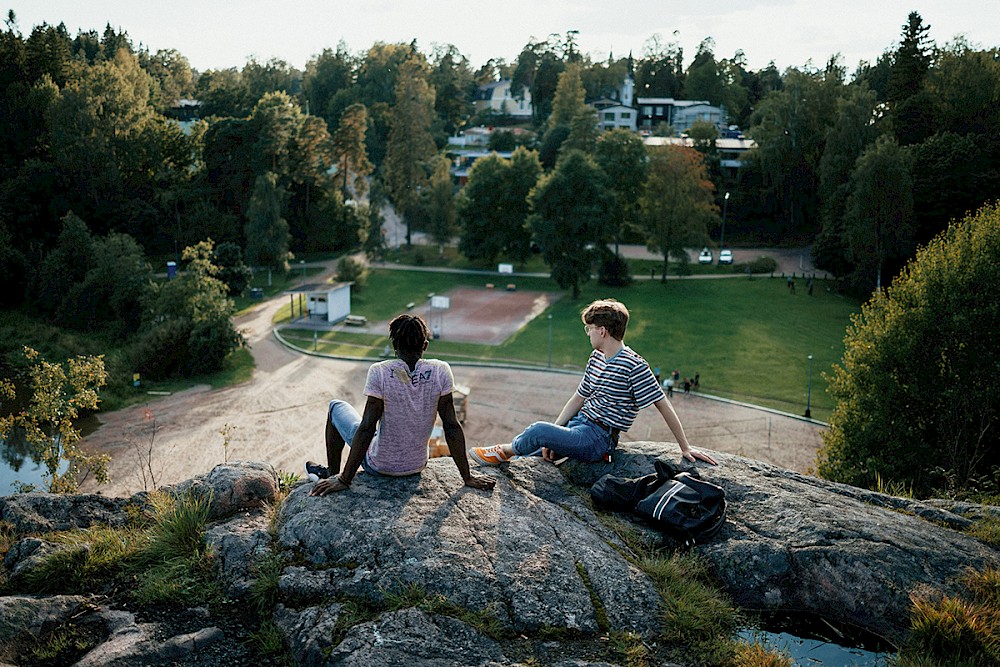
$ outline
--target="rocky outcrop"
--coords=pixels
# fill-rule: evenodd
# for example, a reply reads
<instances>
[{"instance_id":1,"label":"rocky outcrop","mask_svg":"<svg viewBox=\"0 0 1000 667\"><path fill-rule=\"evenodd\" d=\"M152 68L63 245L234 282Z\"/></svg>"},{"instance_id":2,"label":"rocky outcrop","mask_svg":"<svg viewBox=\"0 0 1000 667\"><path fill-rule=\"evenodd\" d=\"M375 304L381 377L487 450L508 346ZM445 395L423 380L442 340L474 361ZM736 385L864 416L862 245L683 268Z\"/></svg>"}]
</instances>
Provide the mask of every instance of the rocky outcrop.
<instances>
[{"instance_id":1,"label":"rocky outcrop","mask_svg":"<svg viewBox=\"0 0 1000 667\"><path fill-rule=\"evenodd\" d=\"M464 488L451 461L435 458L421 475L407 478L382 478L361 474L347 493L310 498L308 482L293 489L273 520L259 508L277 496L277 476L264 464L228 464L177 487L210 493L215 519L205 538L216 554L220 577L232 599L247 598L264 559L278 564L277 604L270 619L300 665L516 665L518 653L497 637L598 637L608 632L629 631L651 639L660 630L659 594L626 545L600 521L585 493L588 486L606 471L631 478L649 473L656 457L679 458L677 447L633 442L617 452L613 464L552 466L534 458L483 471L498 480L492 493ZM698 466L703 477L724 487L729 501L728 523L714 540L697 548L735 603L745 608L814 612L829 619L850 622L898 642L906 630L912 589L925 585L953 594L965 569L998 565L998 551L961 531L989 508L910 501L834 484L741 457L719 454L719 467ZM84 664L156 664L185 649L185 664L219 664L199 658L228 640L209 617L160 638L154 629L101 607L108 640ZM95 521L93 509L80 519L55 514L79 504L35 495L0 500L4 520L19 526L43 527ZM29 571L54 546L39 537L26 536L8 551L6 573ZM539 644L546 665L595 666L553 640ZM7 638L35 636L28 615L18 614L2 631ZM662 536L636 522L633 528L658 541ZM123 519L123 511L105 517L109 525ZM168 646L168 653L154 653L152 646ZM1 597L0 605L22 602Z\"/></svg>"},{"instance_id":2,"label":"rocky outcrop","mask_svg":"<svg viewBox=\"0 0 1000 667\"><path fill-rule=\"evenodd\" d=\"M535 632L542 628L558 628L594 634L602 630L630 630L651 636L658 628L658 597L649 579L624 556L624 546L599 523L585 500L564 481L557 467L532 461L511 469L509 477L500 473L496 490L486 493L463 487L454 465L431 465L419 476L400 479L361 476L350 492L320 498L307 495L311 484L294 490L282 507L277 541L285 550L324 570L317 589L329 596L345 596L379 601L387 594L414 586L468 610L485 610L517 632Z\"/></svg>"},{"instance_id":3,"label":"rocky outcrop","mask_svg":"<svg viewBox=\"0 0 1000 667\"><path fill-rule=\"evenodd\" d=\"M809 611L830 619L858 625L898 643L909 625L910 592L924 584L950 595L960 590L959 578L968 568L981 569L999 563L997 550L960 531L971 526L972 520L947 510L947 504L922 502L889 496L815 478L742 457L720 454L718 468L700 467L701 475L725 488L729 505L728 522L716 539L696 550L711 562L714 572L737 604L748 609ZM677 449L650 443L637 443L617 453L613 468L614 474L628 477L646 474L657 455L677 456ZM593 466L574 466L569 475L577 484L588 484L602 472Z\"/></svg>"}]
</instances>

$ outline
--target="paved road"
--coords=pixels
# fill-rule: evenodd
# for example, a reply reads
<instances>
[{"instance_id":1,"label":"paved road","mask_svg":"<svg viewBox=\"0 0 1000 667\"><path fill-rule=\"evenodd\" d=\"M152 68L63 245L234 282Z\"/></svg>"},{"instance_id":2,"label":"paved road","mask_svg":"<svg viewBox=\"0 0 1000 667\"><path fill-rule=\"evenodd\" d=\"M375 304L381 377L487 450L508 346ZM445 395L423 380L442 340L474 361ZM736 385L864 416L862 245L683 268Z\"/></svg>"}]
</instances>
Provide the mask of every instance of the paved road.
<instances>
[{"instance_id":1,"label":"paved road","mask_svg":"<svg viewBox=\"0 0 1000 667\"><path fill-rule=\"evenodd\" d=\"M793 274L812 273L817 272L812 262L811 249L807 247L797 248L732 248L735 263L748 262L762 256L774 258L778 264L777 273ZM397 248L406 243L406 227L392 206L387 204L382 208L383 220L383 229L389 248ZM619 245L619 252L623 257L635 259L648 259L662 261L663 257L662 253L652 253L643 245L629 245ZM412 243L416 245L434 245L425 232L415 231L411 233ZM690 248L688 252L690 261L696 264L700 248ZM712 250L717 260L718 250ZM458 244L456 239L452 244Z\"/></svg>"}]
</instances>

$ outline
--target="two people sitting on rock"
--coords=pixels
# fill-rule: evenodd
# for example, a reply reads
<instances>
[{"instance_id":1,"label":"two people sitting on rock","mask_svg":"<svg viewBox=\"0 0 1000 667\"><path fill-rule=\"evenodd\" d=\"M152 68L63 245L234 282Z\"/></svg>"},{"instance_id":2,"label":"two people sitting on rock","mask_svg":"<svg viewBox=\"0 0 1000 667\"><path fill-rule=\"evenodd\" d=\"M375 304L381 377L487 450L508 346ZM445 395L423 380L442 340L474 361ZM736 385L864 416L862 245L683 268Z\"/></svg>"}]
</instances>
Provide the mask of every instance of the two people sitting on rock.
<instances>
[{"instance_id":1,"label":"two people sitting on rock","mask_svg":"<svg viewBox=\"0 0 1000 667\"><path fill-rule=\"evenodd\" d=\"M433 428L436 414L441 416L446 443L465 484L475 489L490 490L496 485L493 479L470 474L464 432L456 414L452 395L454 380L449 363L434 359L422 359L431 336L426 325L419 316L402 314L389 323L389 337L397 358L374 363L368 370L364 393L367 398L363 417L348 402L332 400L328 407L325 429L327 467L308 460L305 467L309 477L319 479L309 495L320 496L348 489L359 467L372 474L391 476L404 476L419 473L427 463L427 443ZM350 452L343 471L339 473L344 444L350 445Z\"/></svg>"},{"instance_id":2,"label":"two people sitting on rock","mask_svg":"<svg viewBox=\"0 0 1000 667\"><path fill-rule=\"evenodd\" d=\"M516 456L541 456L545 460L553 462L567 457L585 462L606 461L617 446L620 433L629 431L639 410L652 405L656 408L679 444L683 457L689 461L701 460L714 465L716 461L711 456L691 448L678 417L662 390L647 362L623 342L630 314L624 304L611 298L592 302L580 314L593 349L580 384L553 423L539 421L530 425L510 443L471 449L470 457L479 464L494 466L509 461Z\"/></svg>"}]
</instances>

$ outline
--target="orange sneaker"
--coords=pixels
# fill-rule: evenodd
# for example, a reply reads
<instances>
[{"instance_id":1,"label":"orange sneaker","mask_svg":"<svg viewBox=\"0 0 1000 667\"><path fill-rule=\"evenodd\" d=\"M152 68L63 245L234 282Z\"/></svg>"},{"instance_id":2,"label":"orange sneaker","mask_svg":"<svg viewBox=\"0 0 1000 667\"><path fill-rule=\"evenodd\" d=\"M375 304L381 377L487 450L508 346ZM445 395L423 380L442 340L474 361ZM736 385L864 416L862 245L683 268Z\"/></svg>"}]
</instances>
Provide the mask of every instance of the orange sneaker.
<instances>
[{"instance_id":1,"label":"orange sneaker","mask_svg":"<svg viewBox=\"0 0 1000 667\"><path fill-rule=\"evenodd\" d=\"M503 450L503 445L499 444L491 447L477 447L470 450L469 454L471 459L481 465L496 466L509 461L513 458L514 454L506 455Z\"/></svg>"}]
</instances>

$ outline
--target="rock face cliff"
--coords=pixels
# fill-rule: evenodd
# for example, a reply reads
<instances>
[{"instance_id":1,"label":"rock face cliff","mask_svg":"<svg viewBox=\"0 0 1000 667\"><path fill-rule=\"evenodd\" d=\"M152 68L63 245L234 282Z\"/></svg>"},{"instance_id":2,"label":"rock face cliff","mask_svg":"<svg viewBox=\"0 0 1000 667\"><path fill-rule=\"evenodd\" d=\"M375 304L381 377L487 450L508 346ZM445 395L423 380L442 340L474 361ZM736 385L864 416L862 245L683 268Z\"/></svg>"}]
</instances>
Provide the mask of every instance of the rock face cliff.
<instances>
[{"instance_id":1,"label":"rock face cliff","mask_svg":"<svg viewBox=\"0 0 1000 667\"><path fill-rule=\"evenodd\" d=\"M277 474L264 464L228 464L180 487L211 490L214 501L206 542L215 549L218 574L232 600L246 598L266 559L279 563L277 602L270 617L296 662L305 665L512 665L525 656L497 637L537 637L535 658L543 665L597 665L573 649L610 632L629 631L652 640L660 630L659 595L625 543L600 520L585 493L588 486L605 472L634 478L651 472L655 457L678 458L677 447L651 443L624 445L611 464L553 466L538 460L521 460L487 472L498 479L493 493L464 488L451 460L434 458L421 475L407 478L358 477L350 491L323 498L309 497L310 483L296 486L281 505L274 524L259 508L277 498ZM724 487L729 501L728 523L712 542L695 548L736 604L747 609L806 611L862 626L896 642L907 628L910 590L925 584L952 594L964 569L998 564L998 551L961 532L971 522L958 513L982 508L949 508L890 497L812 478L744 458L719 453L720 466L699 468L703 477ZM108 601L76 596L8 596L0 599L0 662L16 658L18 643L59 621L88 612L107 638L78 664L224 664L226 632L215 625L210 613L188 610L196 620L169 638ZM48 530L123 522L125 499L28 494L0 499L0 516L18 535L3 561L15 592L17 578L57 547L44 539ZM390 610L356 619L357 605ZM400 604L400 600L434 600L434 604ZM636 523L635 529L659 540L659 535Z\"/></svg>"}]
</instances>

